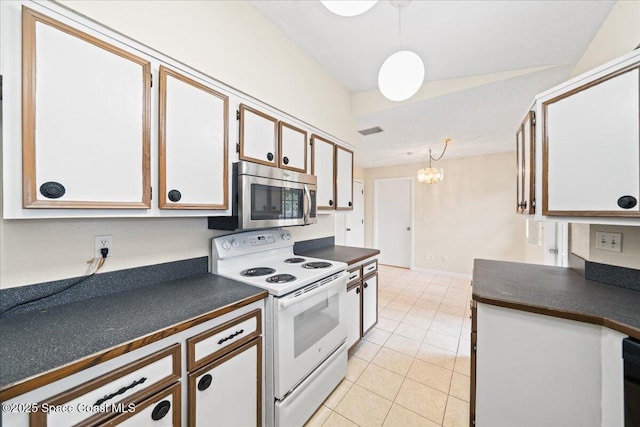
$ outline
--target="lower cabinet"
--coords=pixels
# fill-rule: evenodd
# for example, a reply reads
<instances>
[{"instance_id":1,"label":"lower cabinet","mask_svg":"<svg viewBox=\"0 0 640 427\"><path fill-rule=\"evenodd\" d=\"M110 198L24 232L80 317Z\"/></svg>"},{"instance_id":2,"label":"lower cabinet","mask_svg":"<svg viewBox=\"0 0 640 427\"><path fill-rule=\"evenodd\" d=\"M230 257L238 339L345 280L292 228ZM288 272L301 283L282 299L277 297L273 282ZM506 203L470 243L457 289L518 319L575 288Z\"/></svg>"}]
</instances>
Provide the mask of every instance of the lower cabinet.
<instances>
[{"instance_id":1,"label":"lower cabinet","mask_svg":"<svg viewBox=\"0 0 640 427\"><path fill-rule=\"evenodd\" d=\"M179 383L176 384L166 389L135 405L135 411L131 411L127 410L109 421L104 425L108 427L114 426L127 427L160 427L181 426L181 388Z\"/></svg>"},{"instance_id":2,"label":"lower cabinet","mask_svg":"<svg viewBox=\"0 0 640 427\"><path fill-rule=\"evenodd\" d=\"M188 427L205 426L261 426L261 384L262 376L261 367L262 353L261 338L256 338L239 348L224 355L205 366L190 374L188 380L188 423Z\"/></svg>"},{"instance_id":3,"label":"lower cabinet","mask_svg":"<svg viewBox=\"0 0 640 427\"><path fill-rule=\"evenodd\" d=\"M347 341L348 349L352 347L374 327L378 319L377 315L378 309L378 286L377 259L363 261L362 264L349 270L349 277L347 287Z\"/></svg>"}]
</instances>

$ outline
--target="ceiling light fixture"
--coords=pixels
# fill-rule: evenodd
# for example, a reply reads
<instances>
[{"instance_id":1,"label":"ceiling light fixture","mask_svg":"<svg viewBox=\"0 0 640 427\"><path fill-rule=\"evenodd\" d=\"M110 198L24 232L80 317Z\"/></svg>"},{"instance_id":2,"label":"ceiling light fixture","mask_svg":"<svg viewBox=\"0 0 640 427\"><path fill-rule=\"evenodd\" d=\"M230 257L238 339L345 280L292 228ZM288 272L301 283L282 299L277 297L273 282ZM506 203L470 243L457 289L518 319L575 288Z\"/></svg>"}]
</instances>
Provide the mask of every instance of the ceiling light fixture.
<instances>
[{"instance_id":1,"label":"ceiling light fixture","mask_svg":"<svg viewBox=\"0 0 640 427\"><path fill-rule=\"evenodd\" d=\"M445 153L449 143L452 139L444 139L444 148L441 154L437 158L432 156L431 151L433 150L429 149L429 160L428 167L419 169L418 174L418 180L420 183L433 184L440 183L443 179L444 173L442 168L433 168L431 161L438 161L442 159Z\"/></svg>"},{"instance_id":2,"label":"ceiling light fixture","mask_svg":"<svg viewBox=\"0 0 640 427\"><path fill-rule=\"evenodd\" d=\"M367 11L377 3L377 0L359 0L355 1L345 0L324 0L320 2L331 12L340 16L347 17L357 16Z\"/></svg>"},{"instance_id":3,"label":"ceiling light fixture","mask_svg":"<svg viewBox=\"0 0 640 427\"><path fill-rule=\"evenodd\" d=\"M402 101L408 99L414 95L423 84L425 73L425 68L422 59L414 52L407 50L400 50L387 58L382 65L379 71L378 80L378 85L381 92L387 99L394 101ZM400 47L402 44L401 10L409 5L410 0L390 0L391 4L398 9L399 41Z\"/></svg>"}]
</instances>

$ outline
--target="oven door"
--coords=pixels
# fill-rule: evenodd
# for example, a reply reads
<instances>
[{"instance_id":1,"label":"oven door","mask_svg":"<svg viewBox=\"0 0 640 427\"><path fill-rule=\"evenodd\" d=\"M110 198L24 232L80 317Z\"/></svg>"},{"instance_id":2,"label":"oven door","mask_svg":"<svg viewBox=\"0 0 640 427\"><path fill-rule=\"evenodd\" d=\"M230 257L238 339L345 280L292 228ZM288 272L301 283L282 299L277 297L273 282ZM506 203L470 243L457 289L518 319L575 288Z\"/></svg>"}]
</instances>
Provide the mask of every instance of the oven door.
<instances>
[{"instance_id":1,"label":"oven door","mask_svg":"<svg viewBox=\"0 0 640 427\"><path fill-rule=\"evenodd\" d=\"M305 293L296 292L274 300L275 323L274 354L275 397L281 400L346 340L347 333L346 322L346 290L347 272L342 272L331 277L334 279L314 289L312 284L304 289L310 289Z\"/></svg>"},{"instance_id":2,"label":"oven door","mask_svg":"<svg viewBox=\"0 0 640 427\"><path fill-rule=\"evenodd\" d=\"M247 175L242 175L240 179L238 201L239 228L244 229L304 225L316 223L315 196L315 185L311 184Z\"/></svg>"}]
</instances>

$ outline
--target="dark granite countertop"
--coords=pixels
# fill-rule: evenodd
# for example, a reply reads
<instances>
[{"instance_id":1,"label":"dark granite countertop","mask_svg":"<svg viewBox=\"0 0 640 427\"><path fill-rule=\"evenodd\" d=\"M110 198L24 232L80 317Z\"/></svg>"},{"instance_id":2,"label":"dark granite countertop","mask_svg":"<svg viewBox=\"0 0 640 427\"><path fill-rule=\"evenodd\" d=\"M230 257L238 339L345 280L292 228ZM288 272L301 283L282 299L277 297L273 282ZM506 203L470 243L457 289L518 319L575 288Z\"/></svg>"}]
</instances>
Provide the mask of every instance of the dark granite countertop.
<instances>
[{"instance_id":1,"label":"dark granite countertop","mask_svg":"<svg viewBox=\"0 0 640 427\"><path fill-rule=\"evenodd\" d=\"M377 249L375 249L335 245L309 250L296 253L297 255L306 256L336 261L345 262L350 265L377 255L381 252Z\"/></svg>"},{"instance_id":2,"label":"dark granite countertop","mask_svg":"<svg viewBox=\"0 0 640 427\"><path fill-rule=\"evenodd\" d=\"M473 278L473 299L480 302L499 306L602 325L640 339L640 291L633 290L588 280L569 268L477 259L474 263Z\"/></svg>"},{"instance_id":3,"label":"dark granite countertop","mask_svg":"<svg viewBox=\"0 0 640 427\"><path fill-rule=\"evenodd\" d=\"M43 311L37 311L0 318L0 390L5 390L30 378L82 359L146 337L144 345L180 331L175 326L208 315L215 318L216 312L242 306L268 296L264 290L211 274L203 273L191 277L168 281L108 295L56 306ZM123 354L128 349L121 349L118 353Z\"/></svg>"}]
</instances>

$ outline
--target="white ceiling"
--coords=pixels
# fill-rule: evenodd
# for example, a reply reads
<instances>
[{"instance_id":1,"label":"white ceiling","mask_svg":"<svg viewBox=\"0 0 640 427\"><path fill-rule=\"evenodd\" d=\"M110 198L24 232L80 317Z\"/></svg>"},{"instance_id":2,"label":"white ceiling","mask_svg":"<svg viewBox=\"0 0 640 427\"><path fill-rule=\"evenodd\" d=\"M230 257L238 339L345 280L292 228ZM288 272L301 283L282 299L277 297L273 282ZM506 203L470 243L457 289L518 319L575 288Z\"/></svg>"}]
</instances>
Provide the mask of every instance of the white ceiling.
<instances>
[{"instance_id":1,"label":"white ceiling","mask_svg":"<svg viewBox=\"0 0 640 427\"><path fill-rule=\"evenodd\" d=\"M356 95L354 100L365 91L377 91L377 72L385 58L400 48L413 50L421 56L426 66L425 83L489 74L471 86L467 85L438 96L422 95L403 103L386 103L384 107L368 111L354 108L357 130L380 125L386 132L365 137L357 134L356 164L363 168L423 161L429 146L437 147L445 136L454 139L446 157L458 157L515 150L514 133L535 94L566 80L616 1L553 1L549 0L531 1L428 1L414 0L402 12L402 44L398 34L398 10L386 0L380 0L372 9L360 16L348 18L337 16L325 9L319 1L251 0L253 6ZM503 72L530 68L516 77ZM495 73L503 73L505 78L490 76Z\"/></svg>"}]
</instances>

